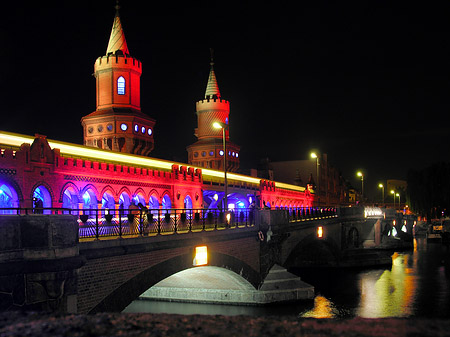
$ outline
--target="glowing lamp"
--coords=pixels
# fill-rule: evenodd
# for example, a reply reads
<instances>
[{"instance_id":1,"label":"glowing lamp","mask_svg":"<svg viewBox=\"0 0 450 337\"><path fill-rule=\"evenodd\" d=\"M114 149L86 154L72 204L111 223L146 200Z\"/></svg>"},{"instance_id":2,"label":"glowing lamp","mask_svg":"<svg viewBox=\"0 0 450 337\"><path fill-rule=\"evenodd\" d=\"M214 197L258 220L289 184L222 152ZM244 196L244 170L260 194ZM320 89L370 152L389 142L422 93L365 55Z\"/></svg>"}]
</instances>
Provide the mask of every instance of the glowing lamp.
<instances>
[{"instance_id":1,"label":"glowing lamp","mask_svg":"<svg viewBox=\"0 0 450 337\"><path fill-rule=\"evenodd\" d=\"M208 261L207 252L207 246L197 246L199 247L195 247L195 254L193 262L193 266L202 266L207 265Z\"/></svg>"},{"instance_id":2,"label":"glowing lamp","mask_svg":"<svg viewBox=\"0 0 450 337\"><path fill-rule=\"evenodd\" d=\"M317 228L317 237L319 238L323 238L323 228L324 227L320 226L318 227Z\"/></svg>"}]
</instances>

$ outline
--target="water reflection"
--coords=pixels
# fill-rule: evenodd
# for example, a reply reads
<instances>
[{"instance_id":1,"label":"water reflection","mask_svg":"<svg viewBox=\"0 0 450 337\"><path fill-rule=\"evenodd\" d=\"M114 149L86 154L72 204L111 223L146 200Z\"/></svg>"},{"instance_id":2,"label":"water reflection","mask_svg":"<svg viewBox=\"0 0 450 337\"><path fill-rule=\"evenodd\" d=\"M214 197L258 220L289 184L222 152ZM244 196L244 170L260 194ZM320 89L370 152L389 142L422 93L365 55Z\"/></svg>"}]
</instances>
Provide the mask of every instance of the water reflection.
<instances>
[{"instance_id":1,"label":"water reflection","mask_svg":"<svg viewBox=\"0 0 450 337\"><path fill-rule=\"evenodd\" d=\"M293 315L301 317L328 318L344 318L360 316L369 318L386 317L434 317L446 318L450 317L450 265L448 248L439 243L427 243L425 239L420 239L414 242L414 249L408 252L394 253L392 267L357 270L342 269L330 270L299 270L295 271L306 282L313 284L316 290L316 296L313 302L277 305L265 307L253 307L218 305L174 303L143 301L135 301L125 310L129 312L159 312L189 314L254 315L258 316L269 315Z\"/></svg>"},{"instance_id":2,"label":"water reflection","mask_svg":"<svg viewBox=\"0 0 450 337\"><path fill-rule=\"evenodd\" d=\"M449 276L446 272L445 261L448 261L449 255L448 249L440 243L428 244L424 238L415 241L413 250L408 252L394 253L392 257L392 267L388 269L375 269L359 271L343 270L313 272L309 275L305 275L304 280L315 285L320 300L316 302L314 308L308 311L300 312L300 317L329 317L340 318L357 316L370 318L385 317L450 317L450 283ZM332 284L321 280L332 280L339 284ZM352 295L349 289L356 291Z\"/></svg>"}]
</instances>

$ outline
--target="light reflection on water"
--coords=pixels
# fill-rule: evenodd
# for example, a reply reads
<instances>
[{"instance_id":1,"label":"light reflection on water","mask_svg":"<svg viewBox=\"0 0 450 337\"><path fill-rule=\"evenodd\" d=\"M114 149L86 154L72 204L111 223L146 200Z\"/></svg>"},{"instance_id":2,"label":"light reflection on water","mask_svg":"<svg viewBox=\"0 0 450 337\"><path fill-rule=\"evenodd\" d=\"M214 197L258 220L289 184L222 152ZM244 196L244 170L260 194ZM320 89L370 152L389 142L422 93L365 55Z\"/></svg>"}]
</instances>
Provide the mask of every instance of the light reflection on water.
<instances>
[{"instance_id":1,"label":"light reflection on water","mask_svg":"<svg viewBox=\"0 0 450 337\"><path fill-rule=\"evenodd\" d=\"M268 315L293 315L301 317L328 318L366 317L370 318L385 317L437 317L446 318L450 317L450 278L449 253L447 248L439 243L427 244L426 239L420 239L414 243L414 250L400 253L394 253L392 267L356 270L343 269L331 270L299 270L295 271L306 282L313 284L316 289L315 301L291 304L275 305L263 307L215 305L148 301L136 300L124 311L129 312L140 312L194 314L249 315L261 316Z\"/></svg>"}]
</instances>

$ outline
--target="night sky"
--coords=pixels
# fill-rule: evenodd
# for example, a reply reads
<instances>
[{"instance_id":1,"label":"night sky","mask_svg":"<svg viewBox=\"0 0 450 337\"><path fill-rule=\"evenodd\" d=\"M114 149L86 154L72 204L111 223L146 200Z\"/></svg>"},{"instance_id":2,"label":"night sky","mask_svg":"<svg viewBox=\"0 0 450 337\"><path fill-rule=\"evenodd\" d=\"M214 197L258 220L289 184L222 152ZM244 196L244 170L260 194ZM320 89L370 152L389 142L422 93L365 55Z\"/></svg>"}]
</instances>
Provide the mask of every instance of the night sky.
<instances>
[{"instance_id":1,"label":"night sky","mask_svg":"<svg viewBox=\"0 0 450 337\"><path fill-rule=\"evenodd\" d=\"M440 161L450 161L449 140L449 73L450 36L449 3L442 1L440 5L423 2L416 4L404 1L286 2L206 1L158 4L146 1L122 0L120 9L122 23L131 55L142 61L141 94L142 111L156 119L154 157L186 162L187 158L186 146L196 141L193 133L196 126L195 102L204 96L209 70L209 47L215 50L215 70L222 97L231 101L230 126L231 141L241 146L241 168L256 167L260 159L266 157L273 161L307 159L312 148L328 155L329 163L340 169L347 180L358 188L357 170L365 171L365 190L374 194L379 180L405 179L409 168L419 169ZM82 144L81 118L95 110L95 81L92 76L95 59L105 54L115 12L115 0L75 1L17 1L2 5L0 58L1 130L31 135L40 133L55 139Z\"/></svg>"}]
</instances>

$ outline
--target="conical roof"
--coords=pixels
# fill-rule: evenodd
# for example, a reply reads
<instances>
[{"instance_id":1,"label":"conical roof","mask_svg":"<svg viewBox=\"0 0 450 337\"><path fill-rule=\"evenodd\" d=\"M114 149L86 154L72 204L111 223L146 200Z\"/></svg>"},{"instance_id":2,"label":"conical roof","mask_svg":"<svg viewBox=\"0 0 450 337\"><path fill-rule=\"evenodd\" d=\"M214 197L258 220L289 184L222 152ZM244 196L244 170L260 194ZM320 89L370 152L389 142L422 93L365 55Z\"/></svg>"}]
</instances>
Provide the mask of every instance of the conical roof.
<instances>
[{"instance_id":1,"label":"conical roof","mask_svg":"<svg viewBox=\"0 0 450 337\"><path fill-rule=\"evenodd\" d=\"M205 98L210 98L215 97L220 98L220 93L217 82L215 74L213 67L214 63L212 61L211 63L211 67L208 81L205 94Z\"/></svg>"},{"instance_id":2,"label":"conical roof","mask_svg":"<svg viewBox=\"0 0 450 337\"><path fill-rule=\"evenodd\" d=\"M126 41L119 15L119 7L117 4L116 9L116 14L114 20L112 29L109 41L107 48L106 55L113 53L114 55L119 49L124 54L129 54L129 52Z\"/></svg>"}]
</instances>

